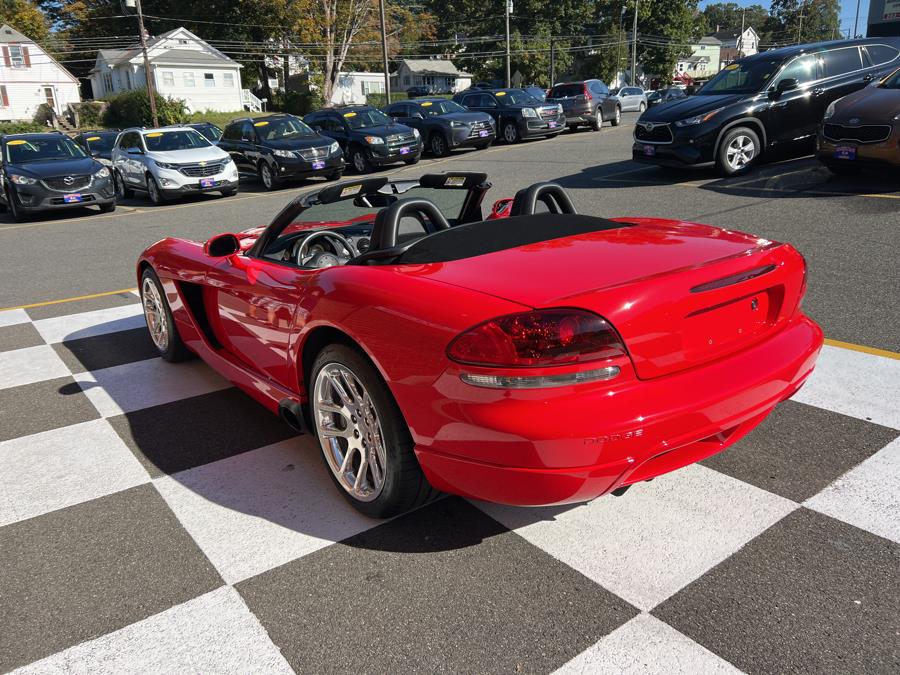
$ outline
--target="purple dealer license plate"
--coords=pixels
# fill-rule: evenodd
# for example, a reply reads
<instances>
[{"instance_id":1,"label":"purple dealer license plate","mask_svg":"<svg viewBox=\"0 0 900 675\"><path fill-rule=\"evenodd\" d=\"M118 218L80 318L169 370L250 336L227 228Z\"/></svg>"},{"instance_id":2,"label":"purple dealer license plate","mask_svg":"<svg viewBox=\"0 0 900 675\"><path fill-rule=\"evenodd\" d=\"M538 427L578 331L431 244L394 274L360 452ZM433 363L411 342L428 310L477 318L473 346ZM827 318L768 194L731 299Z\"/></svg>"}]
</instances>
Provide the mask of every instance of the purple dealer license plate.
<instances>
[{"instance_id":1,"label":"purple dealer license plate","mask_svg":"<svg viewBox=\"0 0 900 675\"><path fill-rule=\"evenodd\" d=\"M317 161L313 161L312 166L313 170L315 170L324 169L326 165L326 162L321 160L315 160Z\"/></svg>"},{"instance_id":2,"label":"purple dealer license plate","mask_svg":"<svg viewBox=\"0 0 900 675\"><path fill-rule=\"evenodd\" d=\"M655 156L656 149L655 146L649 145L644 145L643 148L643 154L646 156Z\"/></svg>"},{"instance_id":3,"label":"purple dealer license plate","mask_svg":"<svg viewBox=\"0 0 900 675\"><path fill-rule=\"evenodd\" d=\"M63 195L64 203L77 203L83 201L82 195L78 193L74 193L68 194Z\"/></svg>"},{"instance_id":4,"label":"purple dealer license plate","mask_svg":"<svg viewBox=\"0 0 900 675\"><path fill-rule=\"evenodd\" d=\"M485 130L482 130L478 132L480 137L485 137L489 135L489 131Z\"/></svg>"},{"instance_id":5,"label":"purple dealer license plate","mask_svg":"<svg viewBox=\"0 0 900 675\"><path fill-rule=\"evenodd\" d=\"M557 127L557 123L552 121L550 122L548 122L548 127L551 128L555 128Z\"/></svg>"},{"instance_id":6,"label":"purple dealer license plate","mask_svg":"<svg viewBox=\"0 0 900 675\"><path fill-rule=\"evenodd\" d=\"M857 155L857 150L856 146L836 146L834 152L834 158L842 160L855 160Z\"/></svg>"},{"instance_id":7,"label":"purple dealer license plate","mask_svg":"<svg viewBox=\"0 0 900 675\"><path fill-rule=\"evenodd\" d=\"M200 181L200 188L208 188L216 186L216 180L209 178L202 178Z\"/></svg>"},{"instance_id":8,"label":"purple dealer license plate","mask_svg":"<svg viewBox=\"0 0 900 675\"><path fill-rule=\"evenodd\" d=\"M400 154L403 155L407 154L410 152L410 148L408 147L401 147L400 150Z\"/></svg>"}]
</instances>

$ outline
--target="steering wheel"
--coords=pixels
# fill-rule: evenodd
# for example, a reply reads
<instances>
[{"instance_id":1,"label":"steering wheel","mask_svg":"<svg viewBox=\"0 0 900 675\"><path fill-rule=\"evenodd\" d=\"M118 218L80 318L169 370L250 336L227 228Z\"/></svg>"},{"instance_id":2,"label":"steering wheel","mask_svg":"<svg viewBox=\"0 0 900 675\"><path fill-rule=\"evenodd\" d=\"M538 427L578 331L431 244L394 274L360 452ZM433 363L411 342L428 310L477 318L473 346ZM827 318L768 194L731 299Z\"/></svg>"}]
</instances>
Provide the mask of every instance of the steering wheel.
<instances>
[{"instance_id":1,"label":"steering wheel","mask_svg":"<svg viewBox=\"0 0 900 675\"><path fill-rule=\"evenodd\" d=\"M353 245L345 236L333 231L317 231L307 236L301 244L296 255L296 264L303 267L322 268L344 264L358 254ZM321 252L310 255L308 251L312 242L320 238L331 239L335 253ZM340 249L343 249L346 254L341 256Z\"/></svg>"}]
</instances>

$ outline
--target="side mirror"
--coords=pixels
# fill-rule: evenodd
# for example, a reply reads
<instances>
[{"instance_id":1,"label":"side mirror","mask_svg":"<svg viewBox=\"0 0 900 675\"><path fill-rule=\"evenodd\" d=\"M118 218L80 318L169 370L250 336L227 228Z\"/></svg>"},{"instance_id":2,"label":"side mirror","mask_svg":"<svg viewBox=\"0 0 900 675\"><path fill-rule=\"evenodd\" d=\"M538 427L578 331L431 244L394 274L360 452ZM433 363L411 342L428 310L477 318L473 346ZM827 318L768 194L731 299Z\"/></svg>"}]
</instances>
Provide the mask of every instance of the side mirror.
<instances>
[{"instance_id":1,"label":"side mirror","mask_svg":"<svg viewBox=\"0 0 900 675\"><path fill-rule=\"evenodd\" d=\"M316 124L313 128L316 132L320 133L324 130L323 129L321 126L317 125Z\"/></svg>"},{"instance_id":2,"label":"side mirror","mask_svg":"<svg viewBox=\"0 0 900 675\"><path fill-rule=\"evenodd\" d=\"M132 147L127 149L127 154L132 155L144 155L143 150L137 147Z\"/></svg>"},{"instance_id":3,"label":"side mirror","mask_svg":"<svg viewBox=\"0 0 900 675\"><path fill-rule=\"evenodd\" d=\"M786 78L779 81L776 86L775 91L776 95L780 95L784 93L798 88L799 84L798 80L794 78Z\"/></svg>"},{"instance_id":4,"label":"side mirror","mask_svg":"<svg viewBox=\"0 0 900 675\"><path fill-rule=\"evenodd\" d=\"M204 252L207 256L215 258L223 258L231 256L240 251L240 243L236 235L229 233L225 233L211 237L204 246Z\"/></svg>"}]
</instances>

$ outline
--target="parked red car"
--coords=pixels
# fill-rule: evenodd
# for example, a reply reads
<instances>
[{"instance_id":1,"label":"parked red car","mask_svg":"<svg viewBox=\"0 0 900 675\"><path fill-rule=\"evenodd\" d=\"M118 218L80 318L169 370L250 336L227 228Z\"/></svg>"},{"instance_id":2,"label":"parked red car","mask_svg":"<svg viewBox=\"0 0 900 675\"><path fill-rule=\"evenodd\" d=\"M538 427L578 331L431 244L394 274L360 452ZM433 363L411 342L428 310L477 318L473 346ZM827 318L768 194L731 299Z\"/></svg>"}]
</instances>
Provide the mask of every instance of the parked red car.
<instances>
[{"instance_id":1,"label":"parked red car","mask_svg":"<svg viewBox=\"0 0 900 675\"><path fill-rule=\"evenodd\" d=\"M490 185L485 174L447 173L398 182L375 178L330 186L290 202L267 227L213 237L204 244L169 237L142 253L137 270L148 327L161 356L174 362L195 354L294 427L316 435L334 480L351 503L370 516L385 517L418 505L438 490L507 504L530 505L584 501L693 463L728 447L753 429L780 402L793 395L813 370L823 333L800 309L807 279L804 259L792 246L703 225L651 218L604 219L576 213L566 193L556 184L538 184L496 204L486 220L481 205Z\"/></svg>"}]
</instances>

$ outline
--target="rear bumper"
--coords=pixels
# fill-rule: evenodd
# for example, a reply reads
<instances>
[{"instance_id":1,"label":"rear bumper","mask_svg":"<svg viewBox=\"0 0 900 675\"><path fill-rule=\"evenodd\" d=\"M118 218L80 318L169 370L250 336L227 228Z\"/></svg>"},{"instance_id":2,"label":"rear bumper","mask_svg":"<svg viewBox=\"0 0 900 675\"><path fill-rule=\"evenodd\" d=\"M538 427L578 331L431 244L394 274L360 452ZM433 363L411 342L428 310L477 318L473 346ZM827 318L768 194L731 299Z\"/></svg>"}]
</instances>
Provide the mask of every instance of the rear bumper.
<instances>
[{"instance_id":1,"label":"rear bumper","mask_svg":"<svg viewBox=\"0 0 900 675\"><path fill-rule=\"evenodd\" d=\"M499 503L533 505L586 501L620 487L683 467L727 448L756 427L777 404L795 393L811 373L823 341L822 329L802 314L777 334L747 350L700 367L649 380L631 380L623 386L610 383L521 392L478 389L459 382L458 371L449 371L434 385L445 397L428 402L431 410L441 410L445 422L429 439L416 434L416 455L432 486L447 492Z\"/></svg>"}]
</instances>

